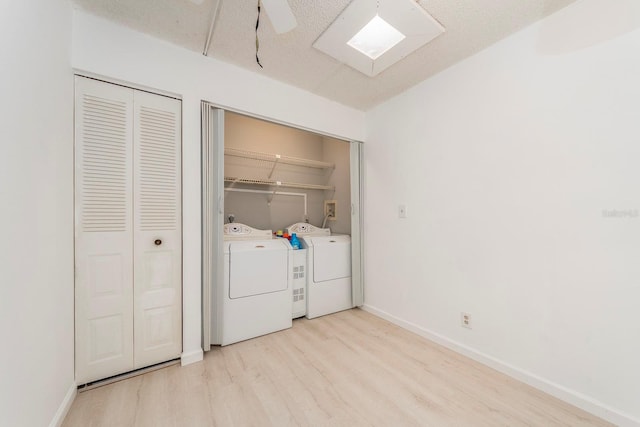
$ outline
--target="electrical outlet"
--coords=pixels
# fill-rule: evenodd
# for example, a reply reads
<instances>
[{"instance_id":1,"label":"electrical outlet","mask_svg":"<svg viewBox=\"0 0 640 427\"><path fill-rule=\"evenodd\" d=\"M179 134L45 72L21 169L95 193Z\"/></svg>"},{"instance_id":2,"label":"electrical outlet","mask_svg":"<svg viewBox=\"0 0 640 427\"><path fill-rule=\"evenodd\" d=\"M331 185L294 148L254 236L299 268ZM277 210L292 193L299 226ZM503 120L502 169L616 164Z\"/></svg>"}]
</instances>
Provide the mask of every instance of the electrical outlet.
<instances>
[{"instance_id":1,"label":"electrical outlet","mask_svg":"<svg viewBox=\"0 0 640 427\"><path fill-rule=\"evenodd\" d=\"M401 218L407 218L407 209L406 205L402 204L398 206L398 217Z\"/></svg>"},{"instance_id":2,"label":"electrical outlet","mask_svg":"<svg viewBox=\"0 0 640 427\"><path fill-rule=\"evenodd\" d=\"M471 316L469 313L461 312L461 326L465 328L472 329L472 321Z\"/></svg>"},{"instance_id":3,"label":"electrical outlet","mask_svg":"<svg viewBox=\"0 0 640 427\"><path fill-rule=\"evenodd\" d=\"M325 200L324 203L324 215L328 220L335 221L337 218L337 210L336 212L337 201L335 200Z\"/></svg>"}]
</instances>

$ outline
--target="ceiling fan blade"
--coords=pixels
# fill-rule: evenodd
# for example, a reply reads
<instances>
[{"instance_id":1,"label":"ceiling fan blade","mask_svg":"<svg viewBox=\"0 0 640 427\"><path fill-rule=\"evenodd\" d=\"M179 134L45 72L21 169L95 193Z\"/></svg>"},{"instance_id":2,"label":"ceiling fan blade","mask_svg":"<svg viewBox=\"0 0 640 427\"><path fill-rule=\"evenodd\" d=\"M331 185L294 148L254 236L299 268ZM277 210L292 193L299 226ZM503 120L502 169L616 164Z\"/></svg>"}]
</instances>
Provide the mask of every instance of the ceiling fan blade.
<instances>
[{"instance_id":1,"label":"ceiling fan blade","mask_svg":"<svg viewBox=\"0 0 640 427\"><path fill-rule=\"evenodd\" d=\"M267 14L277 34L285 33L292 30L297 26L297 22L287 1L288 0L262 0L262 3Z\"/></svg>"}]
</instances>

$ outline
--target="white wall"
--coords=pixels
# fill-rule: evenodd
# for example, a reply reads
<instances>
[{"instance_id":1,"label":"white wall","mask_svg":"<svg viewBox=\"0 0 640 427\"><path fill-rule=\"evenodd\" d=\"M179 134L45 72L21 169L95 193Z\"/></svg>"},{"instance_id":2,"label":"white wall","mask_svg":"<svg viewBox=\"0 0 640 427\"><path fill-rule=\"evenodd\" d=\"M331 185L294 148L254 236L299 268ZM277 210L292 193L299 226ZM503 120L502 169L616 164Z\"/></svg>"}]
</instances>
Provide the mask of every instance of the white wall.
<instances>
[{"instance_id":1,"label":"white wall","mask_svg":"<svg viewBox=\"0 0 640 427\"><path fill-rule=\"evenodd\" d=\"M640 1L581 0L565 9L424 82L367 113L365 163L366 303L369 309L417 331L463 351L623 425L640 421L640 322L636 321L640 303L640 54ZM459 327L462 310L472 314L473 330ZM408 205L408 219L397 218L397 205ZM603 211L618 209L630 216L606 217Z\"/></svg>"},{"instance_id":2,"label":"white wall","mask_svg":"<svg viewBox=\"0 0 640 427\"><path fill-rule=\"evenodd\" d=\"M364 132L364 113L346 107L284 84L266 78L257 73L247 71L178 47L81 12L75 11L73 21L72 65L75 69L94 73L131 84L171 92L183 98L183 315L184 346L183 362L197 360L201 351L201 273L200 250L201 246L200 207L200 100L206 100L219 105L301 127L350 139L362 140Z\"/></svg>"},{"instance_id":3,"label":"white wall","mask_svg":"<svg viewBox=\"0 0 640 427\"><path fill-rule=\"evenodd\" d=\"M31 0L26 2L18 1L5 1L0 4L0 51L3 57L0 69L1 114L2 118L0 152L0 189L2 233L0 243L0 334L2 345L0 356L0 426L44 426L62 419L64 409L75 393L73 358L74 351L73 330L73 83L70 62L71 30L71 9L66 0Z\"/></svg>"}]
</instances>

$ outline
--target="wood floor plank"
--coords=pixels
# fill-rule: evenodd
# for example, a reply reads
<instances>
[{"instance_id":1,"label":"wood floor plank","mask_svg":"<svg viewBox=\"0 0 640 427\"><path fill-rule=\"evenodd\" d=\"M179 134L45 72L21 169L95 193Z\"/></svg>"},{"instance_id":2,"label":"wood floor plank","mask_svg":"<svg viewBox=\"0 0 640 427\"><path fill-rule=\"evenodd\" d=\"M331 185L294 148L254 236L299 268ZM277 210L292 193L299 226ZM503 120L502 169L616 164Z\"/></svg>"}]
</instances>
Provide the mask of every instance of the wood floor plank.
<instances>
[{"instance_id":1,"label":"wood floor plank","mask_svg":"<svg viewBox=\"0 0 640 427\"><path fill-rule=\"evenodd\" d=\"M67 427L85 426L241 426L467 426L607 426L611 424L476 362L363 311L354 309L311 320L298 319L290 329L221 348L217 347L206 354L203 362L184 367L172 366L81 393L76 398L63 424Z\"/></svg>"}]
</instances>

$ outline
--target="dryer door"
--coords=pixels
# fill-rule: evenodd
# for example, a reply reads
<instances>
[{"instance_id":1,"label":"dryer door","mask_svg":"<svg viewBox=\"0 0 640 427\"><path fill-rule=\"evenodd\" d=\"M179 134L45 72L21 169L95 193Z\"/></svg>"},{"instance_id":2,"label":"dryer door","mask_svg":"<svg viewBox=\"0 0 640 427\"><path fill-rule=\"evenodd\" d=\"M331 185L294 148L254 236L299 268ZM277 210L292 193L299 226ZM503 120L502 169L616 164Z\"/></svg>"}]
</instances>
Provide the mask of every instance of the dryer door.
<instances>
[{"instance_id":1,"label":"dryer door","mask_svg":"<svg viewBox=\"0 0 640 427\"><path fill-rule=\"evenodd\" d=\"M351 247L350 236L341 235L339 236L317 237L310 238L314 247L313 264L313 268L314 282L321 282L343 278L347 278L351 276Z\"/></svg>"},{"instance_id":2,"label":"dryer door","mask_svg":"<svg viewBox=\"0 0 640 427\"><path fill-rule=\"evenodd\" d=\"M286 290L288 286L288 249L282 241L276 240L266 240L262 241L242 241L229 243L229 295L231 299L240 298Z\"/></svg>"}]
</instances>

